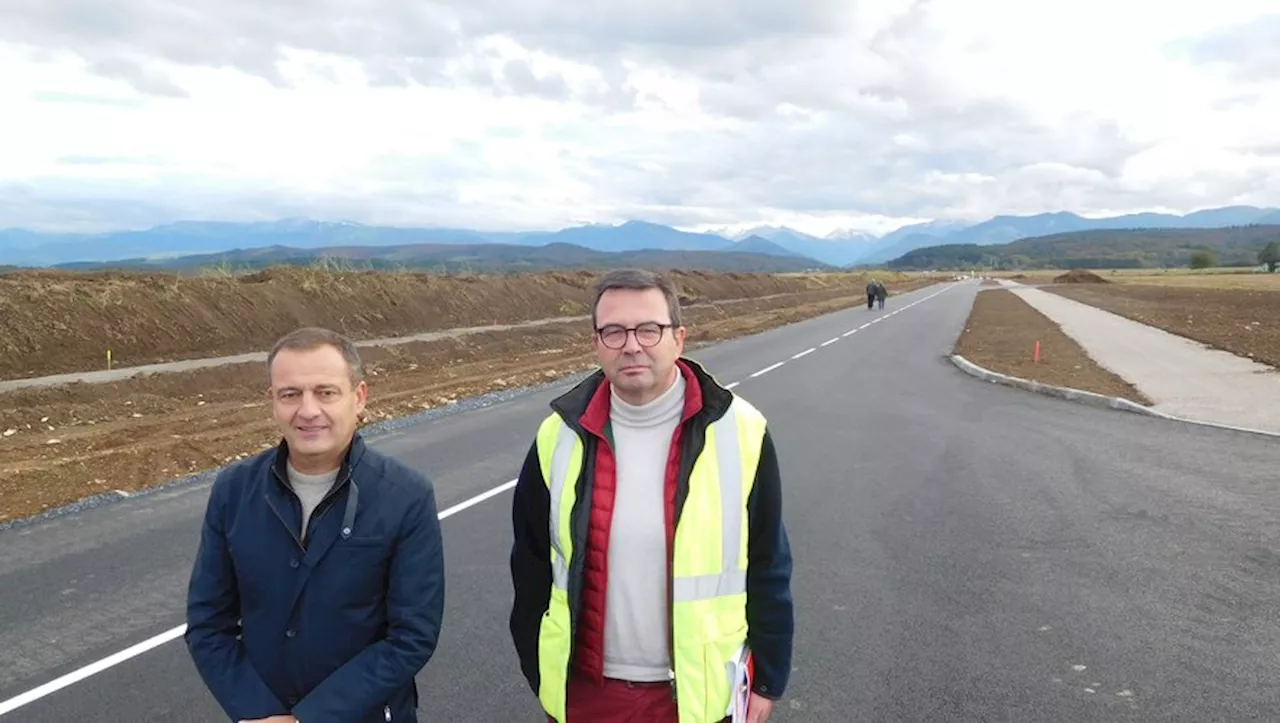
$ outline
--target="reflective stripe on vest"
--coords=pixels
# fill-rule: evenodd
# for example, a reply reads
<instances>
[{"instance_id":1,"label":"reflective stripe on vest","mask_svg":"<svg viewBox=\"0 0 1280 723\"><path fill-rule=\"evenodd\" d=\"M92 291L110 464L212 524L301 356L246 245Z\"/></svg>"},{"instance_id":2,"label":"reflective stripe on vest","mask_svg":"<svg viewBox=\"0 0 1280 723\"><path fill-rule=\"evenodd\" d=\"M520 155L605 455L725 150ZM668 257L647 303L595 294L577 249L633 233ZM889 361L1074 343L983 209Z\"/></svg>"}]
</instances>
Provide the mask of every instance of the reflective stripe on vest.
<instances>
[{"instance_id":1,"label":"reflective stripe on vest","mask_svg":"<svg viewBox=\"0 0 1280 723\"><path fill-rule=\"evenodd\" d=\"M753 484L765 426L764 417L747 402L736 396L725 415L707 428L707 444L692 466L687 495L676 532L672 581L675 679L681 723L720 721L726 714L731 688L726 665L736 658L746 640L746 502ZM536 440L540 464L550 495L550 532L553 585L549 607L543 618L539 636L540 702L553 719L564 721L569 652L572 644L568 607L568 568L574 552L570 519L576 500L576 484L583 468L583 441L554 413L542 423Z\"/></svg>"}]
</instances>

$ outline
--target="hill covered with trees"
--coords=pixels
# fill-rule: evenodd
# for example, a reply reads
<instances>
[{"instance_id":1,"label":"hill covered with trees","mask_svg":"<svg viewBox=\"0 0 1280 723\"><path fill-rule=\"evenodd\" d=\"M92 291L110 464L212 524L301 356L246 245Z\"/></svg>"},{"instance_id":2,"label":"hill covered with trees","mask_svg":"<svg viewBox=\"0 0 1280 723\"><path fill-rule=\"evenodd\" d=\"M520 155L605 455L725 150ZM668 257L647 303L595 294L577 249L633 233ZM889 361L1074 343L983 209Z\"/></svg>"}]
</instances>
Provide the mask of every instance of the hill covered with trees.
<instances>
[{"instance_id":1,"label":"hill covered with trees","mask_svg":"<svg viewBox=\"0 0 1280 723\"><path fill-rule=\"evenodd\" d=\"M1129 229L1080 231L1030 238L999 245L953 244L928 246L911 251L889 262L888 266L895 270L910 270L986 268L1004 270L1058 268L1159 268L1184 267L1194 265L1225 266L1255 266L1265 261L1259 254L1272 242L1280 241L1280 225L1252 225L1224 228L1182 229Z\"/></svg>"}]
</instances>

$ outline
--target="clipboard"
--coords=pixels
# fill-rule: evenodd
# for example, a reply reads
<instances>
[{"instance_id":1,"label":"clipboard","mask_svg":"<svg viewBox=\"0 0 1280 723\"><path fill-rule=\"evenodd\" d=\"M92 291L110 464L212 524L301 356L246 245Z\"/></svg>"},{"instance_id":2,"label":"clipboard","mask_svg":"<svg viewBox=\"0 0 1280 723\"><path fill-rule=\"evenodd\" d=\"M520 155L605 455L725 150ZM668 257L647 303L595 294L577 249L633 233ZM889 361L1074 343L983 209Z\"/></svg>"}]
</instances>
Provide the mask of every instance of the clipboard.
<instances>
[{"instance_id":1,"label":"clipboard","mask_svg":"<svg viewBox=\"0 0 1280 723\"><path fill-rule=\"evenodd\" d=\"M746 723L754 674L754 663L753 656L748 646L744 645L739 651L733 660L728 664L731 686L730 704L726 713L731 723Z\"/></svg>"}]
</instances>

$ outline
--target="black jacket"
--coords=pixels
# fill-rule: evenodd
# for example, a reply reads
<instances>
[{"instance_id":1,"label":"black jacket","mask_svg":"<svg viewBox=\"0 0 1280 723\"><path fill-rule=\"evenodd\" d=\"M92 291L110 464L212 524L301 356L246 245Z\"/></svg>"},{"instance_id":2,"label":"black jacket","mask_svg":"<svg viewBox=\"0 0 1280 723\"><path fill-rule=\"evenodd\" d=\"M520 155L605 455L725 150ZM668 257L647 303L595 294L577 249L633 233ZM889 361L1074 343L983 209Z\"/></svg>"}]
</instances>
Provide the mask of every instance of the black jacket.
<instances>
[{"instance_id":1,"label":"black jacket","mask_svg":"<svg viewBox=\"0 0 1280 723\"><path fill-rule=\"evenodd\" d=\"M755 693L776 700L784 695L790 674L794 626L790 581L792 565L789 543L782 517L782 493L778 460L770 433L766 430L755 481L747 505L749 515L747 593L748 642L755 654ZM514 541L509 560L515 597L508 624L524 675L535 694L539 688L538 643L540 621L548 606L552 582L549 527L550 496L540 468L535 442L530 446L515 487L512 512ZM688 487L688 468L704 446L706 428L726 411L733 397L696 363L682 358L693 370L703 392L703 410L686 422L682 455L685 459L676 499L677 522ZM582 474L577 483L577 500L570 524L575 536L574 550L585 550L595 438L588 433ZM572 425L583 415L598 386L605 382L603 373L598 371L550 404ZM581 565L570 565L570 591L576 587L573 578L582 576Z\"/></svg>"}]
</instances>

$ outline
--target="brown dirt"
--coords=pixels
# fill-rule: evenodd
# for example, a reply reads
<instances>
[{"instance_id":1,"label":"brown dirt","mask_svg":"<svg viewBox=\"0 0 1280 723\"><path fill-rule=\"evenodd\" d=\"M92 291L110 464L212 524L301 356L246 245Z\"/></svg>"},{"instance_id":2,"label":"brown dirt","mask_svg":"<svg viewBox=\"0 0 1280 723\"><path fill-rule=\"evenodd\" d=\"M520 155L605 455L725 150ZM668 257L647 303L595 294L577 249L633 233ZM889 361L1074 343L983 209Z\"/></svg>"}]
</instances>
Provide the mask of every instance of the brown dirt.
<instances>
[{"instance_id":1,"label":"brown dirt","mask_svg":"<svg viewBox=\"0 0 1280 723\"><path fill-rule=\"evenodd\" d=\"M1272 366L1280 367L1280 290L1261 290L1242 288L1215 288L1127 283L1093 287L1043 287L1049 291L1232 353Z\"/></svg>"},{"instance_id":2,"label":"brown dirt","mask_svg":"<svg viewBox=\"0 0 1280 723\"><path fill-rule=\"evenodd\" d=\"M1110 283L1108 280L1090 271L1082 269L1074 269L1053 278L1055 283L1064 284L1105 284Z\"/></svg>"},{"instance_id":3,"label":"brown dirt","mask_svg":"<svg viewBox=\"0 0 1280 723\"><path fill-rule=\"evenodd\" d=\"M572 271L504 276L443 276L424 273L346 272L318 268L276 267L247 275L197 278L161 273L33 271L0 275L0 378L7 379L105 368L108 347L115 367L253 352L267 349L275 339L298 326L317 325L335 329L359 340L443 329L525 321L585 313L596 271ZM848 293L860 292L866 276L851 273L807 274L716 273L678 270L670 272L686 304L816 290L846 289ZM890 281L901 284L907 277L898 275Z\"/></svg>"},{"instance_id":4,"label":"brown dirt","mask_svg":"<svg viewBox=\"0 0 1280 723\"><path fill-rule=\"evenodd\" d=\"M73 384L0 394L0 434L15 430L0 439L0 521L22 517L111 490L135 491L217 466L276 442L265 397L265 372L260 364L240 364L179 373L158 374L107 384ZM442 340L362 349L368 369L370 392L367 423L416 413L477 394L543 382L592 367L593 359L582 321L500 332L487 332ZM686 313L690 347L759 331L862 303L861 297L833 283L828 289L691 309ZM929 284L930 279L917 278L892 284L894 294ZM743 290L726 283L725 294L743 294Z\"/></svg>"},{"instance_id":5,"label":"brown dirt","mask_svg":"<svg viewBox=\"0 0 1280 723\"><path fill-rule=\"evenodd\" d=\"M978 295L954 351L973 363L993 371L1054 386L1069 387L1127 399L1143 404L1152 403L1133 386L1099 365L1055 323L1009 290L982 290ZM1040 341L1040 361L1034 359L1036 341Z\"/></svg>"}]
</instances>

